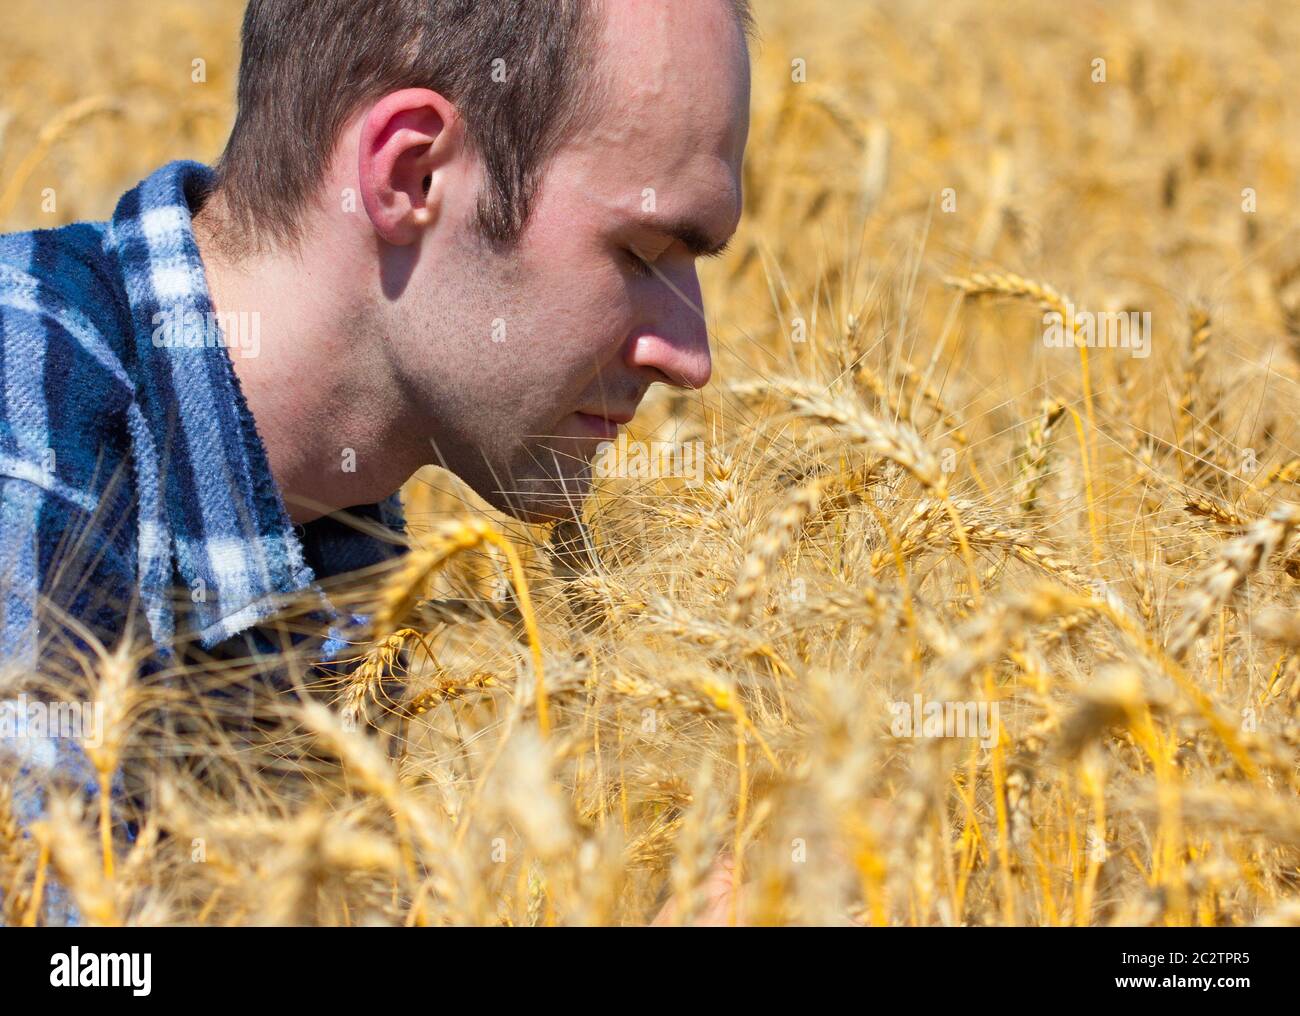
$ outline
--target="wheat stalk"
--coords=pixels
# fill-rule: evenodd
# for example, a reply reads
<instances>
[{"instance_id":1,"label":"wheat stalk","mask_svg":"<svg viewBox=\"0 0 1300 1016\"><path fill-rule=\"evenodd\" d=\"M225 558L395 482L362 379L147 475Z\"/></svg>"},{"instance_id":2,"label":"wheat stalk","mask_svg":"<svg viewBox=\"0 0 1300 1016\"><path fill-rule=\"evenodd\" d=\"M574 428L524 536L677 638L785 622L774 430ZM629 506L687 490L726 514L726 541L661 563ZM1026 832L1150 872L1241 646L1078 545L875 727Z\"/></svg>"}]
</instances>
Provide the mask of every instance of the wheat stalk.
<instances>
[{"instance_id":1,"label":"wheat stalk","mask_svg":"<svg viewBox=\"0 0 1300 1016\"><path fill-rule=\"evenodd\" d=\"M1204 631L1220 608L1227 604L1236 590L1276 552L1300 522L1300 508L1290 505L1282 505L1271 511L1267 517L1256 522L1241 536L1231 541L1221 549L1214 563L1201 574L1183 601L1183 613L1169 641L1169 654L1175 660L1180 660L1186 655L1192 644Z\"/></svg>"}]
</instances>

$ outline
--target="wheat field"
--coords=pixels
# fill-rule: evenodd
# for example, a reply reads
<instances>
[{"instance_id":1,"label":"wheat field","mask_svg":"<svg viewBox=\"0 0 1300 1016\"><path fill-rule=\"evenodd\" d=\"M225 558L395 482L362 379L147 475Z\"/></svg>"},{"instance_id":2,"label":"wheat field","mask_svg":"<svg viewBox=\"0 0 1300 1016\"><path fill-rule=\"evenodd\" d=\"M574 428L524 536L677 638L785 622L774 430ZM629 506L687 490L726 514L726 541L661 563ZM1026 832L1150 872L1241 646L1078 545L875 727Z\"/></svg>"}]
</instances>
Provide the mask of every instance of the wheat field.
<instances>
[{"instance_id":1,"label":"wheat field","mask_svg":"<svg viewBox=\"0 0 1300 1016\"><path fill-rule=\"evenodd\" d=\"M6 923L37 923L43 894L65 889L93 924L559 925L685 923L884 925L1235 925L1300 923L1300 426L1300 8L1262 2L1094 2L760 1L744 223L728 258L702 268L715 378L702 393L653 391L628 437L699 450L691 473L600 478L581 522L531 529L488 511L447 474L430 469L404 491L413 553L388 573L358 576L336 592L375 616L373 639L326 681L288 651L277 664L311 686L297 697L261 692L262 725L233 734L212 691L253 676L218 659L142 682L129 645L107 647L76 673L11 675L7 693L37 687L105 702L109 732L92 760L105 785L120 772L147 785L147 808L129 817L53 788L49 816L24 835L0 790L0 882ZM215 159L230 125L241 3L7 1L0 50L0 231L108 217L120 193L170 158ZM1129 346L1044 341L1053 314L1079 339L1078 311L1149 323ZM980 729L930 729L927 704Z\"/></svg>"}]
</instances>

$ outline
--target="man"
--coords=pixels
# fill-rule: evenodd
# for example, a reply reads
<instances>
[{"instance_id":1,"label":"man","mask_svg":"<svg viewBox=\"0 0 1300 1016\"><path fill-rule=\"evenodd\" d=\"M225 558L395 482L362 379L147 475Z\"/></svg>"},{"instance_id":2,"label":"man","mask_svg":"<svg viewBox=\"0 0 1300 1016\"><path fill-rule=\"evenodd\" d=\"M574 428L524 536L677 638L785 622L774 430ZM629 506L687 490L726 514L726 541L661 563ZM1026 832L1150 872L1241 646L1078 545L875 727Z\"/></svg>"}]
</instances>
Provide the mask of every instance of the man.
<instances>
[{"instance_id":1,"label":"man","mask_svg":"<svg viewBox=\"0 0 1300 1016\"><path fill-rule=\"evenodd\" d=\"M392 521L393 494L423 464L445 464L494 506L530 522L570 514L586 490L593 448L631 418L652 383L700 388L711 372L694 259L722 251L741 214L740 167L747 134L749 16L741 0L500 2L252 0L245 18L237 121L215 174L193 163L170 164L123 197L111 221L0 239L0 317L6 396L0 416L0 490L7 552L4 649L31 658L42 595L95 630L118 636L134 609L157 644L169 644L183 619L207 649L265 617L281 598L322 576L382 557L385 550L326 516L337 510ZM169 590L188 592L194 618L175 618ZM59 568L56 550L83 568Z\"/></svg>"},{"instance_id":2,"label":"man","mask_svg":"<svg viewBox=\"0 0 1300 1016\"><path fill-rule=\"evenodd\" d=\"M189 162L165 166L123 197L110 222L0 237L0 347L5 375L0 420L0 580L4 586L0 655L25 668L62 645L144 639L164 662L182 642L216 653L326 577L382 560L395 542L330 516L337 511L397 529L396 491L422 465L444 464L493 505L528 522L571 515L586 491L594 448L630 419L652 383L699 389L711 371L695 259L722 252L739 219L749 92L747 0L371 0L251 0L244 22L238 117L216 172ZM322 626L342 621L320 594Z\"/></svg>"}]
</instances>

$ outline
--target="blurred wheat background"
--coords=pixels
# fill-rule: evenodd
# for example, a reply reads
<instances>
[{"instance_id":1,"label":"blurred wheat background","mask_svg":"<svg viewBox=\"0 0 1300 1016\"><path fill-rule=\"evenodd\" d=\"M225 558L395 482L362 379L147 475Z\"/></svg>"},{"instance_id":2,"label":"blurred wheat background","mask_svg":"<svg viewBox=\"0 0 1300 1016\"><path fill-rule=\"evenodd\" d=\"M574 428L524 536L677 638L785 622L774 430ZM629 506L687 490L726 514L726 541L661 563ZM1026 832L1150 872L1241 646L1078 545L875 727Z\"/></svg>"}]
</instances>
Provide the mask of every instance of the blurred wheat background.
<instances>
[{"instance_id":1,"label":"blurred wheat background","mask_svg":"<svg viewBox=\"0 0 1300 1016\"><path fill-rule=\"evenodd\" d=\"M106 923L617 924L685 921L863 924L1300 924L1300 621L1297 604L1300 455L1299 8L1266 2L760 2L745 219L732 256L703 268L716 378L701 395L655 394L630 430L634 439L705 443L704 479L601 480L582 523L535 531L482 511L451 477L430 470L406 491L414 555L394 573L364 577L341 592L376 611L375 641L307 703L267 698L264 730L237 739L178 685L207 689L241 676L213 660L161 682L135 679L127 647L59 677L65 693L107 699L114 725L96 767L135 772L150 788L139 837L105 842L99 804L56 795L49 819L23 837L0 794L0 875L8 921L33 921L45 886L65 885L90 921ZM215 159L231 122L241 3L6 1L0 47L0 230L107 217L123 190L171 158ZM1082 310L1151 312L1150 354L1045 346L1043 313L1069 302ZM890 707L925 700L998 706L992 739L895 736ZM181 745L164 709L192 719ZM717 899L727 878L745 890Z\"/></svg>"}]
</instances>

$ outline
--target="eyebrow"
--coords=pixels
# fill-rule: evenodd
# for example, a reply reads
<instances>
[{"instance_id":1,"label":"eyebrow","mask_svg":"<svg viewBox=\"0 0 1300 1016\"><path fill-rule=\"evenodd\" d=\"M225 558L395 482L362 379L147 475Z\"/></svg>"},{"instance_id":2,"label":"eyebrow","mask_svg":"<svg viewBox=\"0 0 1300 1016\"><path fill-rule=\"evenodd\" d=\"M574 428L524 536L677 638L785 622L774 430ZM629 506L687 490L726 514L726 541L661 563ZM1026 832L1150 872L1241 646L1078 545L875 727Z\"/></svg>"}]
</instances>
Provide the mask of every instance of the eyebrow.
<instances>
[{"instance_id":1,"label":"eyebrow","mask_svg":"<svg viewBox=\"0 0 1300 1016\"><path fill-rule=\"evenodd\" d=\"M645 229L671 238L679 242L695 257L714 258L722 256L729 249L731 238L718 241L708 235L708 231L692 220L664 220L652 217L646 217L638 221L638 225Z\"/></svg>"}]
</instances>

